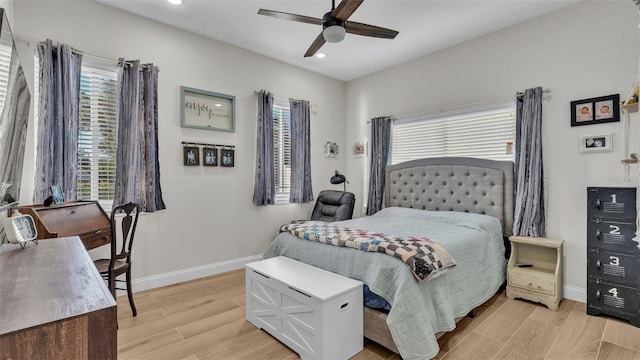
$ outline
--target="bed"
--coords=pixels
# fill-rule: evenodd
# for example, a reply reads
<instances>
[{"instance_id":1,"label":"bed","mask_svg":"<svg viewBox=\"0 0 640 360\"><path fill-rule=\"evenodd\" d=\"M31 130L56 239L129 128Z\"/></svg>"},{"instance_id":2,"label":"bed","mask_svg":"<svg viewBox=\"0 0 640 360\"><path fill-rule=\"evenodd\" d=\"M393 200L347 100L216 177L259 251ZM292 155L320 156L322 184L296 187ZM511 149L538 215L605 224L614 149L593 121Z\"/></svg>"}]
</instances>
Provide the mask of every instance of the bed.
<instances>
[{"instance_id":1,"label":"bed","mask_svg":"<svg viewBox=\"0 0 640 360\"><path fill-rule=\"evenodd\" d=\"M374 293L385 299L392 306L388 314L366 308L364 336L399 353L404 360L433 358L438 352L437 335L455 328L456 321L492 297L504 283L506 276L506 266L504 238L510 235L513 222L513 162L450 157L424 159L388 166L386 175L385 208L374 215L333 223L337 226L403 236L416 236L427 237L442 244L456 261L456 265L436 274L428 281L418 282L404 263L397 258L383 253L368 252L301 239L288 232L280 233L265 252L265 258L282 255L362 281Z\"/></svg>"}]
</instances>

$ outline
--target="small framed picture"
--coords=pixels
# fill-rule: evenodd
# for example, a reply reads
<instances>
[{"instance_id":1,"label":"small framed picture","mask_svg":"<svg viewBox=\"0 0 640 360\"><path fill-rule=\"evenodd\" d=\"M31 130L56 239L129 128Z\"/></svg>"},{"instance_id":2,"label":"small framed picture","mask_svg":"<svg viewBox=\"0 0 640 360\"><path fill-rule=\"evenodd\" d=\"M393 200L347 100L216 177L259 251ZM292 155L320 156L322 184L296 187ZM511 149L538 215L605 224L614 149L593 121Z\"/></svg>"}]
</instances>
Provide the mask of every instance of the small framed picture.
<instances>
[{"instance_id":1,"label":"small framed picture","mask_svg":"<svg viewBox=\"0 0 640 360\"><path fill-rule=\"evenodd\" d=\"M605 96L594 98L572 101L571 104L571 126L577 126L604 123L615 122L620 121L619 112L619 94Z\"/></svg>"},{"instance_id":2,"label":"small framed picture","mask_svg":"<svg viewBox=\"0 0 640 360\"><path fill-rule=\"evenodd\" d=\"M355 142L353 148L353 157L356 158L364 157L366 152L366 143L364 142Z\"/></svg>"},{"instance_id":3,"label":"small framed picture","mask_svg":"<svg viewBox=\"0 0 640 360\"><path fill-rule=\"evenodd\" d=\"M329 142L329 141L324 144L324 156L326 157L337 158L339 154L339 148L337 143L335 142Z\"/></svg>"},{"instance_id":4,"label":"small framed picture","mask_svg":"<svg viewBox=\"0 0 640 360\"><path fill-rule=\"evenodd\" d=\"M612 133L605 133L607 134L593 135L584 135L580 136L580 153L603 152L612 151Z\"/></svg>"},{"instance_id":5,"label":"small framed picture","mask_svg":"<svg viewBox=\"0 0 640 360\"><path fill-rule=\"evenodd\" d=\"M203 166L218 166L218 149L216 148L210 148L204 147L202 150Z\"/></svg>"},{"instance_id":6,"label":"small framed picture","mask_svg":"<svg viewBox=\"0 0 640 360\"><path fill-rule=\"evenodd\" d=\"M60 204L64 203L64 197L63 192L61 187L56 185L57 186L51 186L51 190L53 199L54 204Z\"/></svg>"},{"instance_id":7,"label":"small framed picture","mask_svg":"<svg viewBox=\"0 0 640 360\"><path fill-rule=\"evenodd\" d=\"M199 148L194 146L186 146L184 147L183 148L183 156L184 166L199 166Z\"/></svg>"},{"instance_id":8,"label":"small framed picture","mask_svg":"<svg viewBox=\"0 0 640 360\"><path fill-rule=\"evenodd\" d=\"M234 149L227 149L223 148L222 150L221 148L221 161L220 165L223 167L234 167L235 159Z\"/></svg>"}]
</instances>

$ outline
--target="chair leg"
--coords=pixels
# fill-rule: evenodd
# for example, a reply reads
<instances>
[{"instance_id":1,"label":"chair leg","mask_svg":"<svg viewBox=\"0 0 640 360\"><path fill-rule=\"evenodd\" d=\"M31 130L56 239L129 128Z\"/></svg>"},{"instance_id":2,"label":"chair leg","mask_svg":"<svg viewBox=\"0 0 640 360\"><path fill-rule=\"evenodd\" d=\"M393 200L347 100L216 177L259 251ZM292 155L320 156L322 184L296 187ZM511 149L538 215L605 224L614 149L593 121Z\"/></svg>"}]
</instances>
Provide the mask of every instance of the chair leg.
<instances>
[{"instance_id":1,"label":"chair leg","mask_svg":"<svg viewBox=\"0 0 640 360\"><path fill-rule=\"evenodd\" d=\"M131 276L130 267L126 272L126 281L127 293L130 306L134 317L137 315L137 311L134 303L132 290L131 283Z\"/></svg>"},{"instance_id":2,"label":"chair leg","mask_svg":"<svg viewBox=\"0 0 640 360\"><path fill-rule=\"evenodd\" d=\"M110 274L109 272L107 282L108 280L108 287L115 301L116 297L115 281L115 277L111 272Z\"/></svg>"}]
</instances>

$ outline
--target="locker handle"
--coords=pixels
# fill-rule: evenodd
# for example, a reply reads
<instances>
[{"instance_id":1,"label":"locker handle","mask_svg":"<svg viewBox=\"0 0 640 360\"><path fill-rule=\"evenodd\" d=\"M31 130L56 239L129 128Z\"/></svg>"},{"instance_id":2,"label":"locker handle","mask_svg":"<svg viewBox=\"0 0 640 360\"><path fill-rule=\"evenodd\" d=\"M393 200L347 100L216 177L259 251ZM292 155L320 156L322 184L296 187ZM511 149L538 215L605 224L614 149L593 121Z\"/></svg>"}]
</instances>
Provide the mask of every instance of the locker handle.
<instances>
[{"instance_id":1,"label":"locker handle","mask_svg":"<svg viewBox=\"0 0 640 360\"><path fill-rule=\"evenodd\" d=\"M601 201L602 200L598 199L596 201L596 207L599 211L601 208Z\"/></svg>"},{"instance_id":2,"label":"locker handle","mask_svg":"<svg viewBox=\"0 0 640 360\"><path fill-rule=\"evenodd\" d=\"M600 290L597 290L596 292L596 296L595 294L597 300L600 300L601 295Z\"/></svg>"},{"instance_id":3,"label":"locker handle","mask_svg":"<svg viewBox=\"0 0 640 360\"><path fill-rule=\"evenodd\" d=\"M596 233L596 238L597 240L601 240L602 234L599 228L598 230L597 228Z\"/></svg>"},{"instance_id":4,"label":"locker handle","mask_svg":"<svg viewBox=\"0 0 640 360\"><path fill-rule=\"evenodd\" d=\"M596 263L596 267L599 271L601 268L601 261L598 259Z\"/></svg>"}]
</instances>

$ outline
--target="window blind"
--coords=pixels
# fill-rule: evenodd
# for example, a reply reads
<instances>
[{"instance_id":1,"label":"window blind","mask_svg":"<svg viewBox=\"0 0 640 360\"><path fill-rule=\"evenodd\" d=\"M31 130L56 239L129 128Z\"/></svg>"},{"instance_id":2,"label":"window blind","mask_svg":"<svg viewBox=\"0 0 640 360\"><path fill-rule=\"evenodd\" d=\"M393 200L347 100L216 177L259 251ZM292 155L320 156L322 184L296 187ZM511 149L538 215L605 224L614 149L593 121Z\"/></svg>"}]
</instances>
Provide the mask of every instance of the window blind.
<instances>
[{"instance_id":1,"label":"window blind","mask_svg":"<svg viewBox=\"0 0 640 360\"><path fill-rule=\"evenodd\" d=\"M83 59L81 71L78 147L78 168L77 199L82 200L98 200L105 208L110 208L114 195L116 164L117 136L117 108L116 104L117 88L116 65L103 63L89 59Z\"/></svg>"},{"instance_id":2,"label":"window blind","mask_svg":"<svg viewBox=\"0 0 640 360\"><path fill-rule=\"evenodd\" d=\"M424 118L417 117L407 121L394 121L392 132L391 163L395 164L425 157L456 156L483 158L497 160L514 160L513 145L515 139L515 103L487 110L470 111L438 117Z\"/></svg>"},{"instance_id":3,"label":"window blind","mask_svg":"<svg viewBox=\"0 0 640 360\"><path fill-rule=\"evenodd\" d=\"M0 113L2 112L6 97L10 73L10 69L12 57L13 47L11 43L9 44L0 42Z\"/></svg>"},{"instance_id":4,"label":"window blind","mask_svg":"<svg viewBox=\"0 0 640 360\"><path fill-rule=\"evenodd\" d=\"M273 109L273 125L274 147L274 162L275 202L277 204L284 204L289 202L290 183L291 173L291 142L290 119L290 111L288 103L275 101Z\"/></svg>"}]
</instances>

